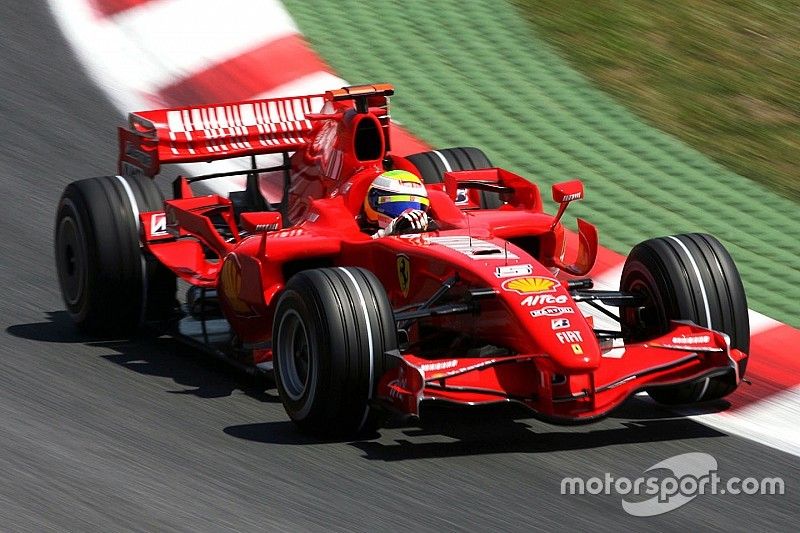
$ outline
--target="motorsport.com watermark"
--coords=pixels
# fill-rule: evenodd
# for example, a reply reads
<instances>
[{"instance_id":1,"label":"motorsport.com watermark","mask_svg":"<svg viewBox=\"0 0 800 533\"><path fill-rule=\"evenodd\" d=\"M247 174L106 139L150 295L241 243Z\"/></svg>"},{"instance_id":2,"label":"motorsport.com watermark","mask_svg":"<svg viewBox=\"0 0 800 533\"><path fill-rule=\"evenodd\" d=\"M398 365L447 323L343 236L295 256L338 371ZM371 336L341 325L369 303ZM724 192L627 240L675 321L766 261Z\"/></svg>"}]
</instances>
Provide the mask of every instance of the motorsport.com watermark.
<instances>
[{"instance_id":1,"label":"motorsport.com watermark","mask_svg":"<svg viewBox=\"0 0 800 533\"><path fill-rule=\"evenodd\" d=\"M725 480L717 474L717 460L707 453L692 452L671 457L648 468L645 473L655 470L668 470L672 475L658 475L642 476L632 479L625 477L615 477L608 473L601 477L592 477L588 478L572 477L562 478L560 487L562 495L583 495L616 494L622 496L622 507L628 513L635 516L654 516L674 510L684 505L700 495L784 495L786 485L781 477L766 477L759 479L752 477L731 477Z\"/></svg>"}]
</instances>

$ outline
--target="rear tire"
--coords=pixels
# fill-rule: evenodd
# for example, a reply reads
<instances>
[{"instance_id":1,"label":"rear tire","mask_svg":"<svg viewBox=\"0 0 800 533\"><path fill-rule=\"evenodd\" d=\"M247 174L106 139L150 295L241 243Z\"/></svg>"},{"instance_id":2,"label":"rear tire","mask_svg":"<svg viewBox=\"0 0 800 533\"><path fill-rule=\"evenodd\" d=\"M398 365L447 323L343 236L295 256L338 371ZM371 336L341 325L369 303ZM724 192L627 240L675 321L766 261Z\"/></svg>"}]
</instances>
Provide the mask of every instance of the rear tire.
<instances>
[{"instance_id":1,"label":"rear tire","mask_svg":"<svg viewBox=\"0 0 800 533\"><path fill-rule=\"evenodd\" d=\"M55 234L55 257L59 282L68 313L79 328L94 335L130 334L148 320L165 320L173 314L175 302L176 282L174 274L152 257L145 255L139 243L138 212L163 210L163 198L152 180L140 177L109 176L81 180L69 184L63 194L57 210Z\"/></svg>"},{"instance_id":2,"label":"rear tire","mask_svg":"<svg viewBox=\"0 0 800 533\"><path fill-rule=\"evenodd\" d=\"M396 329L391 307L383 287L374 274L361 268L341 267L302 271L291 278L277 304L273 330L273 342L276 385L287 414L303 431L320 436L351 436L373 432L382 422L382 411L371 404L379 380L393 364L393 358L384 353L397 347Z\"/></svg>"},{"instance_id":3,"label":"rear tire","mask_svg":"<svg viewBox=\"0 0 800 533\"><path fill-rule=\"evenodd\" d=\"M472 147L456 147L414 154L406 157L418 170L425 184L435 184L443 182L444 173L448 171L473 170L488 168L493 166L488 157L480 149ZM481 209L498 209L502 204L498 194L484 191L480 191Z\"/></svg>"},{"instance_id":4,"label":"rear tire","mask_svg":"<svg viewBox=\"0 0 800 533\"><path fill-rule=\"evenodd\" d=\"M671 320L688 320L700 326L723 332L730 337L731 346L748 354L750 339L747 301L740 275L730 255L716 238L703 234L686 234L647 240L634 247L626 260L621 277L621 291L645 295L644 307L641 311L631 308L622 309L622 330L626 341L643 341L667 333ZM728 374L710 378L694 383L647 389L648 394L657 402L670 405L712 400L724 397L734 391L737 385L733 371ZM739 363L740 376L744 377L747 359Z\"/></svg>"}]
</instances>

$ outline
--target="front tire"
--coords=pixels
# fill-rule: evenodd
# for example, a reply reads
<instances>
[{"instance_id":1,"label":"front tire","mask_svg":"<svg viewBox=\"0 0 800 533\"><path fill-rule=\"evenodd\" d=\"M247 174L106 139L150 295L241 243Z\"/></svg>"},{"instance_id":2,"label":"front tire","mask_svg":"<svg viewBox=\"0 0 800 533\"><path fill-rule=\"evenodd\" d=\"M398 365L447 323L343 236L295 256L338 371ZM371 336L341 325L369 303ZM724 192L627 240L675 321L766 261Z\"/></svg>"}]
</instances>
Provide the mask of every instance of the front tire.
<instances>
[{"instance_id":1,"label":"front tire","mask_svg":"<svg viewBox=\"0 0 800 533\"><path fill-rule=\"evenodd\" d=\"M287 414L305 432L321 436L353 436L374 431L380 425L382 412L371 404L379 378L392 366L392 358L384 353L397 347L395 322L385 290L374 274L361 268L339 267L302 271L291 278L277 304L273 330L273 343L276 385Z\"/></svg>"},{"instance_id":2,"label":"front tire","mask_svg":"<svg viewBox=\"0 0 800 533\"><path fill-rule=\"evenodd\" d=\"M136 177L107 176L76 181L66 187L57 210L55 234L55 258L60 287L68 313L79 328L95 335L131 334L147 320L166 320L174 310L176 284L175 275L151 257L145 255L139 244L138 213L163 209L163 198L151 179Z\"/></svg>"},{"instance_id":3,"label":"front tire","mask_svg":"<svg viewBox=\"0 0 800 533\"><path fill-rule=\"evenodd\" d=\"M748 354L750 345L748 310L746 298L740 275L730 255L716 238L703 234L686 234L647 240L634 247L626 260L621 277L621 291L644 295L645 303L641 310L626 307L621 315L623 335L626 341L642 341L667 333L671 320L688 320L700 326L722 332L730 336L730 346ZM648 394L657 402L671 405L713 400L726 396L735 390L737 385L733 371L728 374L710 378L693 383L647 389ZM740 376L745 376L747 358L738 364Z\"/></svg>"}]
</instances>

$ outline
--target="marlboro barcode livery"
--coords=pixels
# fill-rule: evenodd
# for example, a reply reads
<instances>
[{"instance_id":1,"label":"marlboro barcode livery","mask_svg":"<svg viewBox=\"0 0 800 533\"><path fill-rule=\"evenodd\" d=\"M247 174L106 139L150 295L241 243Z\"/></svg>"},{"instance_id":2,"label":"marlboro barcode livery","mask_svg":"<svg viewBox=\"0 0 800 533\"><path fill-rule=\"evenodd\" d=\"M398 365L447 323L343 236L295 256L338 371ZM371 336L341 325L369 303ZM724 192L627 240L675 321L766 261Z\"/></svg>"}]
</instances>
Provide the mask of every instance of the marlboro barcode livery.
<instances>
[{"instance_id":1,"label":"marlboro barcode livery","mask_svg":"<svg viewBox=\"0 0 800 533\"><path fill-rule=\"evenodd\" d=\"M551 187L558 213L546 214L538 186L510 171L494 167L477 148L451 148L413 154L393 150L389 101L394 89L386 84L348 87L321 94L131 113L128 127L119 129L119 174L74 182L65 189L56 216L56 253L58 277L68 311L79 328L102 335L154 328L255 372L272 372L287 414L305 431L320 435L361 433L376 429L389 411L416 417L423 402L436 400L468 405L516 401L547 421L575 423L601 418L641 389L661 403L689 403L720 398L733 392L744 377L749 348L747 302L737 269L723 246L710 235L692 234L650 239L634 247L626 261L619 291L595 290L588 274L596 259L598 240L596 227L579 218L577 249L570 249L561 219L569 203L585 197L581 181L566 181ZM165 165L226 160L244 160L242 169L176 178L172 198L164 200L153 180ZM195 195L194 182L242 176L242 190L223 195ZM599 327L584 310L593 305L620 324L618 328ZM190 285L186 297L175 294L178 277Z\"/></svg>"}]
</instances>

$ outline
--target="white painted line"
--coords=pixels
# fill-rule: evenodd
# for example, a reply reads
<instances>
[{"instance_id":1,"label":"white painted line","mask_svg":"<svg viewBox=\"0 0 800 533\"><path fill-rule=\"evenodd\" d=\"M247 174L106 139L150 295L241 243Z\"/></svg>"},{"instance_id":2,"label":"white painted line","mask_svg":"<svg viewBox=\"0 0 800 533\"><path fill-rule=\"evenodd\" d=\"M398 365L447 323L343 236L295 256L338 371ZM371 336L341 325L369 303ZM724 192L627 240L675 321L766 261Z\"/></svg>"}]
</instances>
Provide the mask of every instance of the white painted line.
<instances>
[{"instance_id":1,"label":"white painted line","mask_svg":"<svg viewBox=\"0 0 800 533\"><path fill-rule=\"evenodd\" d=\"M594 288L605 290L617 290L619 287L621 276L624 264L624 259L622 259L619 264L609 268L592 276L594 283Z\"/></svg>"},{"instance_id":2,"label":"white painted line","mask_svg":"<svg viewBox=\"0 0 800 533\"><path fill-rule=\"evenodd\" d=\"M776 449L795 455L800 457L800 426L797 422L800 418L800 386L767 397L748 406L729 412L702 414L694 414L697 410L686 409L679 411L695 421L724 432L743 437Z\"/></svg>"},{"instance_id":3,"label":"white painted line","mask_svg":"<svg viewBox=\"0 0 800 533\"><path fill-rule=\"evenodd\" d=\"M750 332L751 336L761 333L768 330L776 328L783 325L782 323L758 312L751 309L749 309L749 314Z\"/></svg>"},{"instance_id":4,"label":"white painted line","mask_svg":"<svg viewBox=\"0 0 800 533\"><path fill-rule=\"evenodd\" d=\"M322 71L304 76L270 90L253 96L258 99L265 98L273 98L287 96L299 96L313 94L320 94L327 90L339 88L348 85L345 80L331 73ZM318 112L320 109L312 109L311 112Z\"/></svg>"},{"instance_id":5,"label":"white painted line","mask_svg":"<svg viewBox=\"0 0 800 533\"><path fill-rule=\"evenodd\" d=\"M106 21L107 26L116 26L120 32L143 52L149 52L147 78L141 82L144 86L161 88L176 78L183 78L229 59L234 58L260 45L298 32L297 27L279 2L274 0L187 0L160 0L139 8L129 9Z\"/></svg>"},{"instance_id":6,"label":"white painted line","mask_svg":"<svg viewBox=\"0 0 800 533\"><path fill-rule=\"evenodd\" d=\"M149 72L160 67L153 65L149 50L142 49L121 32L115 25L98 18L87 1L49 0L49 5L58 24L93 80L125 115L130 111L150 108L157 102L147 95L153 95L152 86L139 80L146 80Z\"/></svg>"},{"instance_id":7,"label":"white painted line","mask_svg":"<svg viewBox=\"0 0 800 533\"><path fill-rule=\"evenodd\" d=\"M224 5L217 0L160 0L129 9L109 18L99 18L86 1L49 0L50 6L59 24L95 80L125 112L163 106L157 99L158 91L174 82L278 38L297 33L297 27L278 0L227 0Z\"/></svg>"}]
</instances>

